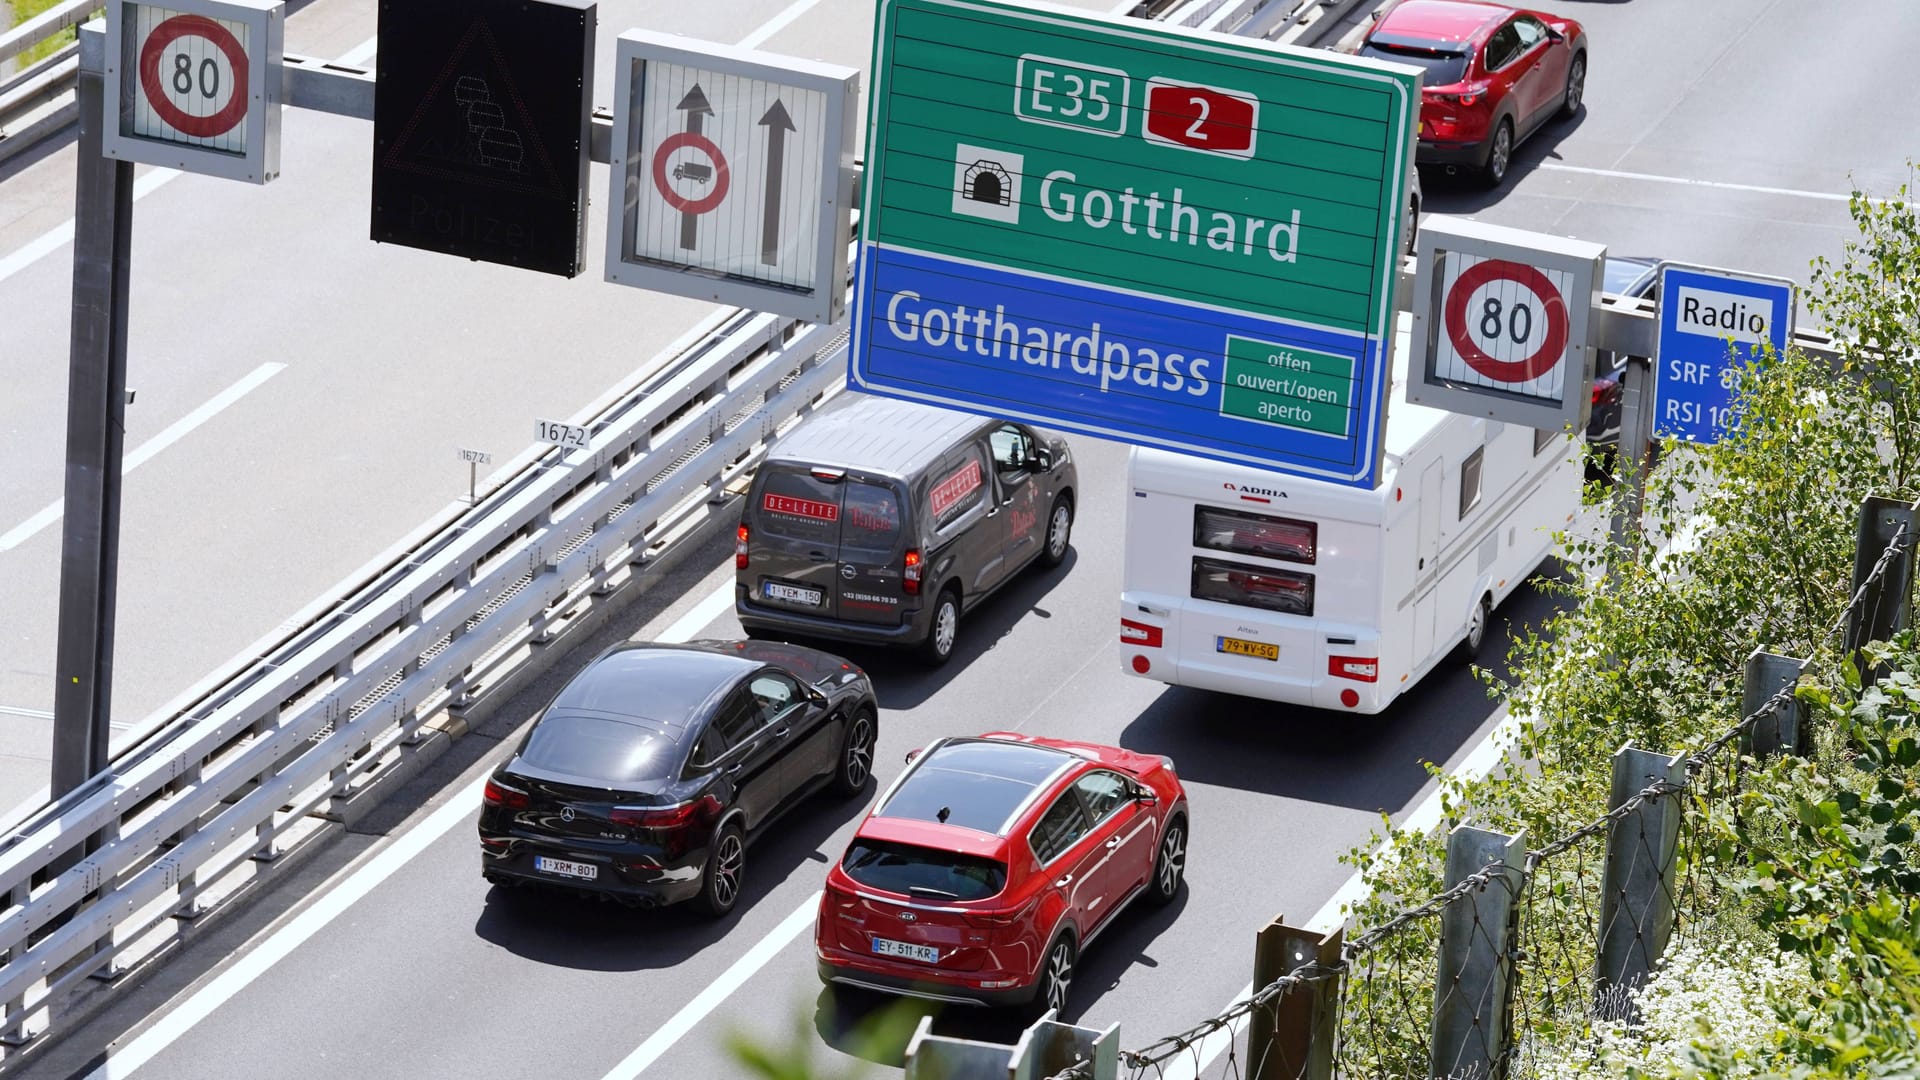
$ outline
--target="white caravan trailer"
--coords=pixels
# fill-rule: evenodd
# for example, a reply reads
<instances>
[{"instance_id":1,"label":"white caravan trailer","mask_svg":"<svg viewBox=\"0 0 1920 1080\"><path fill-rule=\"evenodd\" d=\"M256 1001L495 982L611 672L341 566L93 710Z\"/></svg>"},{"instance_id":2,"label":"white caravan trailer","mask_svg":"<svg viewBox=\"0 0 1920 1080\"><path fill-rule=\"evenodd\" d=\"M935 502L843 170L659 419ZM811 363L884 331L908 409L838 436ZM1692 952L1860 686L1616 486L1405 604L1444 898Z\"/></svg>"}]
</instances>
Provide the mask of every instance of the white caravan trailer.
<instances>
[{"instance_id":1,"label":"white caravan trailer","mask_svg":"<svg viewBox=\"0 0 1920 1080\"><path fill-rule=\"evenodd\" d=\"M1476 655L1493 611L1555 549L1554 532L1566 529L1577 511L1584 471L1569 437L1410 404L1403 398L1403 372L1396 372L1380 486L1369 491L1152 449L1136 448L1130 454L1120 633L1122 671L1169 683L1352 713L1377 714L1454 651Z\"/></svg>"}]
</instances>

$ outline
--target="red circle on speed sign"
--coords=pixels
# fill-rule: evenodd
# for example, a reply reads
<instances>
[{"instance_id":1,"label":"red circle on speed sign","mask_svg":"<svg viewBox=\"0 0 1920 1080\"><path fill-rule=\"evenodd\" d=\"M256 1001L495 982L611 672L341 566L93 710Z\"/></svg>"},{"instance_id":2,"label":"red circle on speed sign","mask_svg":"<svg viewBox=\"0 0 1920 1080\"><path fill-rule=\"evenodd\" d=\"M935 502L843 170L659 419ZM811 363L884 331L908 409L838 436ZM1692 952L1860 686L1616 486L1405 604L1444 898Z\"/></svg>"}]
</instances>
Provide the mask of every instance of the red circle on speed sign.
<instances>
[{"instance_id":1,"label":"red circle on speed sign","mask_svg":"<svg viewBox=\"0 0 1920 1080\"><path fill-rule=\"evenodd\" d=\"M1539 268L1508 260L1488 259L1464 270L1449 288L1444 304L1444 328L1451 344L1465 362L1477 372L1498 382L1517 383L1529 382L1548 372L1563 354L1570 331L1565 301ZM1500 281L1512 281L1539 299L1545 324L1544 340L1532 353L1515 360L1502 360L1488 353L1473 339L1467 313L1468 301L1481 286Z\"/></svg>"},{"instance_id":2,"label":"red circle on speed sign","mask_svg":"<svg viewBox=\"0 0 1920 1080\"><path fill-rule=\"evenodd\" d=\"M703 214L716 208L728 192L730 181L729 165L717 145L697 132L679 132L667 136L655 152L652 164L652 174L657 188L670 206L684 213ZM691 148L708 156L713 163L712 190L700 199L689 199L672 190L667 171L667 161L673 152L683 148Z\"/></svg>"},{"instance_id":3,"label":"red circle on speed sign","mask_svg":"<svg viewBox=\"0 0 1920 1080\"><path fill-rule=\"evenodd\" d=\"M231 31L214 20L200 15L184 14L171 17L154 28L142 46L139 71L141 88L149 105L164 122L181 133L192 137L209 138L226 133L243 119L247 111L248 63L246 53ZM196 116L183 110L173 103L160 76L159 67L166 48L178 39L189 36L200 37L209 41L227 57L232 74L229 100L223 108L209 115Z\"/></svg>"}]
</instances>

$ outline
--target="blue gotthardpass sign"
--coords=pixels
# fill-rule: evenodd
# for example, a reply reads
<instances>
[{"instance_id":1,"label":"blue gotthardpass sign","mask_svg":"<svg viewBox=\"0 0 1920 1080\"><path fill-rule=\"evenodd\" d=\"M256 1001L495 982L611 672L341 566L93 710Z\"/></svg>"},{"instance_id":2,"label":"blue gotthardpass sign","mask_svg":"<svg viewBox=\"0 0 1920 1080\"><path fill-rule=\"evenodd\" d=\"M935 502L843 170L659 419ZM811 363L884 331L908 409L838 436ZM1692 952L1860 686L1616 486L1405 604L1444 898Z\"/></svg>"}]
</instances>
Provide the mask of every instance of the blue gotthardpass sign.
<instances>
[{"instance_id":1,"label":"blue gotthardpass sign","mask_svg":"<svg viewBox=\"0 0 1920 1080\"><path fill-rule=\"evenodd\" d=\"M1770 343L1776 351L1784 349L1793 329L1795 285L1789 280L1665 264L1660 270L1655 368L1655 435L1700 443L1716 443L1734 422L1732 403L1741 377L1760 343Z\"/></svg>"}]
</instances>

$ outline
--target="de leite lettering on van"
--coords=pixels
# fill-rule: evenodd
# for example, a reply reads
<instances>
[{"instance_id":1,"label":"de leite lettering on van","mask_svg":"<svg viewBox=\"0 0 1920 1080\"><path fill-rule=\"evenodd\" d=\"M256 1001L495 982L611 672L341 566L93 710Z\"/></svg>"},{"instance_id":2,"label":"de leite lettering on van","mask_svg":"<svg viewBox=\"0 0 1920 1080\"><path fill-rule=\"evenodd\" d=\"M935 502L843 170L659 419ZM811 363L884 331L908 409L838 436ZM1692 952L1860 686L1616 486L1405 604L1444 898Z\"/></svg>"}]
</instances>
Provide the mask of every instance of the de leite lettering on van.
<instances>
[{"instance_id":1,"label":"de leite lettering on van","mask_svg":"<svg viewBox=\"0 0 1920 1080\"><path fill-rule=\"evenodd\" d=\"M982 471L977 460L971 460L939 482L931 489L929 497L933 514L938 517L981 486L982 482Z\"/></svg>"},{"instance_id":2,"label":"de leite lettering on van","mask_svg":"<svg viewBox=\"0 0 1920 1080\"><path fill-rule=\"evenodd\" d=\"M769 512L792 515L825 522L835 522L839 515L839 508L835 504L772 494L764 495L763 508Z\"/></svg>"}]
</instances>

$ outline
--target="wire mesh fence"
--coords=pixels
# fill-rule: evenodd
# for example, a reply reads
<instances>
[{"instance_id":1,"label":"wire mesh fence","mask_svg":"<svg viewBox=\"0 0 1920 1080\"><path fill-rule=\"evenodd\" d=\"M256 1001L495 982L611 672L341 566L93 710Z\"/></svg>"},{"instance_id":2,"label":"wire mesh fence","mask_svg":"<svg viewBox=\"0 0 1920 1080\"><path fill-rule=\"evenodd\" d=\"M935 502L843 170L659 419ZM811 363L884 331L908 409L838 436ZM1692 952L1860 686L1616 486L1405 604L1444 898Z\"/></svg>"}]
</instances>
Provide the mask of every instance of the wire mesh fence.
<instances>
[{"instance_id":1,"label":"wire mesh fence","mask_svg":"<svg viewBox=\"0 0 1920 1080\"><path fill-rule=\"evenodd\" d=\"M1339 1076L1357 1080L1526 1078L1552 1075L1550 1049L1598 1020L1631 1021L1635 992L1655 970L1670 940L1706 927L1732 899L1726 893L1744 796L1751 790L1753 758L1775 751L1806 752L1805 720L1797 715L1796 690L1811 661L1788 662L1778 685L1755 704L1751 672L1744 715L1717 737L1684 756L1666 758L1622 748L1606 813L1537 848L1523 849L1519 838L1484 832L1460 848L1480 855L1458 858L1452 843L1443 886L1345 943L1334 963L1308 963L1260 986L1249 998L1187 1030L1119 1055L1118 1076L1134 1080L1204 1076L1239 1080ZM1875 522L1876 499L1863 508L1854 590L1827 633L1843 663L1858 663L1862 646L1891 636L1908 624L1913 510ZM1279 1016L1289 1005L1333 1013L1329 1025L1310 1021L1281 1036ZM1054 1073L1051 1080L1107 1080L1087 1061ZM1277 1029L1242 1048L1237 1034L1250 1023Z\"/></svg>"}]
</instances>

